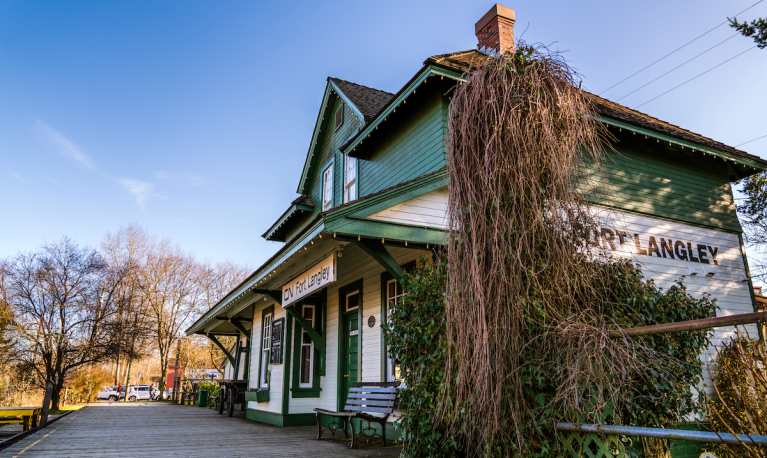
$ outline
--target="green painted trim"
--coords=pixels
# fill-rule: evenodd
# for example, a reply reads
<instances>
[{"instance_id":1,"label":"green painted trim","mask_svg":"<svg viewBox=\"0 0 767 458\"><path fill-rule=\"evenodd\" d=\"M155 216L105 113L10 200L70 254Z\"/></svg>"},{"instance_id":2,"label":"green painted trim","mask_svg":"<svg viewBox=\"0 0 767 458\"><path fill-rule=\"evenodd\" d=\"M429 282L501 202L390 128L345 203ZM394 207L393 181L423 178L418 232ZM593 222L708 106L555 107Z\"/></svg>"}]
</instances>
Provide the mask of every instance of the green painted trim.
<instances>
[{"instance_id":1,"label":"green painted trim","mask_svg":"<svg viewBox=\"0 0 767 458\"><path fill-rule=\"evenodd\" d=\"M343 365L343 338L346 331L343 328L343 320L346 301L346 297L350 292L359 291L360 301L357 312L359 321L358 327L361 333L362 320L359 315L363 307L364 301L364 280L360 279L339 288L338 293L338 351L337 378L337 412L342 412L344 406L341 402L343 395L343 377L342 373ZM358 364L358 380L361 376L362 372L362 362L360 357ZM361 352L361 344L358 353L358 359Z\"/></svg>"},{"instance_id":2,"label":"green painted trim","mask_svg":"<svg viewBox=\"0 0 767 458\"><path fill-rule=\"evenodd\" d=\"M291 398L319 398L322 390L321 388L291 388Z\"/></svg>"},{"instance_id":3,"label":"green painted trim","mask_svg":"<svg viewBox=\"0 0 767 458\"><path fill-rule=\"evenodd\" d=\"M316 330L312 328L306 320L296 311L294 305L292 304L283 309L294 318L298 325L299 325L304 329L315 344L315 348L322 353L325 353L326 349L325 343L323 338Z\"/></svg>"},{"instance_id":4,"label":"green painted trim","mask_svg":"<svg viewBox=\"0 0 767 458\"><path fill-rule=\"evenodd\" d=\"M345 153L354 151L379 124L394 112L405 99L412 94L415 89L423 83L425 79L432 75L451 78L459 81L463 81L459 73L444 69L438 68L430 65L425 67L412 79L410 84L400 92L400 94L386 106L384 110L381 112L352 139L342 150ZM353 153L351 157L356 157Z\"/></svg>"},{"instance_id":5,"label":"green painted trim","mask_svg":"<svg viewBox=\"0 0 767 458\"><path fill-rule=\"evenodd\" d=\"M324 222L320 219L311 229L307 229L301 237L297 237L284 246L277 254L259 268L250 278L246 280L228 294L217 304L210 310L201 317L190 327L185 331L188 336L195 333L216 317L243 298L247 299L253 297L253 292L257 287L267 276L271 271L278 267L302 248L315 237L324 231ZM264 284L262 288L267 287Z\"/></svg>"},{"instance_id":6,"label":"green painted trim","mask_svg":"<svg viewBox=\"0 0 767 458\"><path fill-rule=\"evenodd\" d=\"M328 106L335 104L335 99L340 97L333 94L330 79L328 79L315 126L310 144L302 171L301 177L296 193L305 195L307 188L310 189L313 183L309 180L311 166L322 156L317 152L324 142L325 136L328 131L328 125L332 116L327 116L326 113ZM313 158L316 154L317 159Z\"/></svg>"},{"instance_id":7,"label":"green painted trim","mask_svg":"<svg viewBox=\"0 0 767 458\"><path fill-rule=\"evenodd\" d=\"M443 244L445 239L445 232L440 230L414 226L403 226L383 224L382 222L374 220L352 220L347 218L342 221L336 221L336 224L328 228L328 232L335 232L339 234L345 234L352 237L367 237L378 239L405 241L424 244L439 245Z\"/></svg>"},{"instance_id":8,"label":"green painted trim","mask_svg":"<svg viewBox=\"0 0 767 458\"><path fill-rule=\"evenodd\" d=\"M280 228L295 212L299 211L303 212L304 211L311 213L314 211L314 208L303 205L291 205L288 210L284 213L282 217L277 220L263 235L262 233L262 238L269 240ZM285 241L284 240L276 240L279 241Z\"/></svg>"},{"instance_id":9,"label":"green painted trim","mask_svg":"<svg viewBox=\"0 0 767 458\"><path fill-rule=\"evenodd\" d=\"M259 358L258 372L256 380L256 388L262 388L261 382L263 381L261 379L263 360L262 356L263 352L263 344L264 322L264 318L268 315L272 314L272 319L270 322L270 326L273 321L274 310L274 306L270 305L262 310L261 323L261 330L259 342L259 347L258 360ZM270 384L271 380L269 380L268 385ZM271 357L271 350L270 355Z\"/></svg>"},{"instance_id":10,"label":"green painted trim","mask_svg":"<svg viewBox=\"0 0 767 458\"><path fill-rule=\"evenodd\" d=\"M246 417L250 420L256 421L281 427L300 426L309 426L316 425L316 419L315 414L311 413L295 414L282 414L254 409L248 408L246 412Z\"/></svg>"},{"instance_id":11,"label":"green painted trim","mask_svg":"<svg viewBox=\"0 0 767 458\"><path fill-rule=\"evenodd\" d=\"M320 352L317 348L316 341L314 349L314 364L312 368L312 387L300 387L300 383L299 379L300 373L301 357L300 353L302 332L296 332L294 338L295 347L297 350L293 356L293 364L295 368L293 375L291 393L291 397L297 398L320 397L320 373L319 368L321 355L325 355L325 351ZM301 308L295 312L300 315L305 322L302 316L303 312L303 307L309 305L314 306L314 326L313 330L317 331L321 330L320 316L324 305L322 298L316 302L304 299L298 302L295 306Z\"/></svg>"},{"instance_id":12,"label":"green painted trim","mask_svg":"<svg viewBox=\"0 0 767 458\"><path fill-rule=\"evenodd\" d=\"M238 318L232 317L234 318L230 318L230 323L245 337L246 337L248 345L249 345L251 338L251 331L247 330L241 323L241 320Z\"/></svg>"},{"instance_id":13,"label":"green painted trim","mask_svg":"<svg viewBox=\"0 0 767 458\"><path fill-rule=\"evenodd\" d=\"M412 199L446 186L447 180L446 171L442 170L424 178L416 179L409 183L381 193L371 197L364 197L356 202L341 208L330 210L325 216L325 221L328 223L348 215L352 215L358 217L365 217L395 205Z\"/></svg>"},{"instance_id":14,"label":"green painted trim","mask_svg":"<svg viewBox=\"0 0 767 458\"><path fill-rule=\"evenodd\" d=\"M738 234L740 245L746 276L748 280L748 285L754 313L758 311L758 303L757 303L753 285L748 262L744 243L743 239L742 234ZM760 339L764 339L765 336L763 334L761 325L757 324L757 327Z\"/></svg>"},{"instance_id":15,"label":"green painted trim","mask_svg":"<svg viewBox=\"0 0 767 458\"><path fill-rule=\"evenodd\" d=\"M747 167L752 167L754 170L763 171L767 170L767 166L758 162L722 151L687 141L663 134L628 123L602 116L597 116L598 120L615 127L624 128L628 130L660 140L677 145L706 153L722 159L740 164Z\"/></svg>"},{"instance_id":16,"label":"green painted trim","mask_svg":"<svg viewBox=\"0 0 767 458\"><path fill-rule=\"evenodd\" d=\"M293 332L293 321L289 315L286 315L286 322L287 322L285 334L285 353L283 356L283 381L282 404L282 412L285 416L289 414L289 400L290 378L290 370L291 368L289 363L291 356L291 350L292 350L290 337Z\"/></svg>"},{"instance_id":17,"label":"green painted trim","mask_svg":"<svg viewBox=\"0 0 767 458\"><path fill-rule=\"evenodd\" d=\"M358 119L358 124L364 124L365 120L362 114L356 106L331 79L329 83L336 92L344 102L346 106L351 110Z\"/></svg>"},{"instance_id":18,"label":"green painted trim","mask_svg":"<svg viewBox=\"0 0 767 458\"><path fill-rule=\"evenodd\" d=\"M218 340L215 335L206 334L208 338L222 350L232 366L234 368L236 360L232 357L230 353Z\"/></svg>"},{"instance_id":19,"label":"green painted trim","mask_svg":"<svg viewBox=\"0 0 767 458\"><path fill-rule=\"evenodd\" d=\"M400 281L404 273L402 269L386 249L383 242L382 243L368 239L364 239L354 243L387 270L392 277Z\"/></svg>"}]
</instances>

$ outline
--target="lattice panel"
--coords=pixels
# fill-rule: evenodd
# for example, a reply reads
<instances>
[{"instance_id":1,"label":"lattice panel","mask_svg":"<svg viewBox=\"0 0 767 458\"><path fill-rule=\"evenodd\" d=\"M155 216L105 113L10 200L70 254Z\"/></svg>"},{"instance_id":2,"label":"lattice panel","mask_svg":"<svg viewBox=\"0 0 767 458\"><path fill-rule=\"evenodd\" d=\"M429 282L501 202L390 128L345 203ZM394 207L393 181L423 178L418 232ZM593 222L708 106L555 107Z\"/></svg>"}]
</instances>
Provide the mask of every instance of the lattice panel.
<instances>
[{"instance_id":1,"label":"lattice panel","mask_svg":"<svg viewBox=\"0 0 767 458\"><path fill-rule=\"evenodd\" d=\"M565 449L568 454L574 458L627 458L626 450L618 436L602 436L594 434L571 433L565 436L564 443Z\"/></svg>"}]
</instances>

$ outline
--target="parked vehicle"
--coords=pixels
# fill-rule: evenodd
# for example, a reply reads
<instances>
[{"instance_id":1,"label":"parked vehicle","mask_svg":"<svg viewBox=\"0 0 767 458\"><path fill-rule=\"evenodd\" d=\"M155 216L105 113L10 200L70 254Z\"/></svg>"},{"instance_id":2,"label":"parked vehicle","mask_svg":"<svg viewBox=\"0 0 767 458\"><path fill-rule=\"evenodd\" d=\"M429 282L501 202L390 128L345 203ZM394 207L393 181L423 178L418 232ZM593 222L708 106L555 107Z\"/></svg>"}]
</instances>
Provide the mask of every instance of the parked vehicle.
<instances>
[{"instance_id":1,"label":"parked vehicle","mask_svg":"<svg viewBox=\"0 0 767 458\"><path fill-rule=\"evenodd\" d=\"M102 386L97 394L96 399L103 400L115 401L118 399L117 386Z\"/></svg>"},{"instance_id":2,"label":"parked vehicle","mask_svg":"<svg viewBox=\"0 0 767 458\"><path fill-rule=\"evenodd\" d=\"M131 385L128 394L128 401L151 400L152 396L152 387L149 385Z\"/></svg>"}]
</instances>

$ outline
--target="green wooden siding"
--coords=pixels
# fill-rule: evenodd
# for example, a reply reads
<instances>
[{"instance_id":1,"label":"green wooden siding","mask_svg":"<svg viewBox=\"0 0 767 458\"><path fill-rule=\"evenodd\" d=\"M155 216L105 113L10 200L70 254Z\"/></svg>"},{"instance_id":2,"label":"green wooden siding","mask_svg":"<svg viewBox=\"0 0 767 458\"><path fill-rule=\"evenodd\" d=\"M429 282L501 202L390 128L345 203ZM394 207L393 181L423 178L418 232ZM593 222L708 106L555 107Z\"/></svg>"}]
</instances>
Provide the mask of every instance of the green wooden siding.
<instances>
[{"instance_id":1,"label":"green wooden siding","mask_svg":"<svg viewBox=\"0 0 767 458\"><path fill-rule=\"evenodd\" d=\"M446 121L443 98L440 92L433 91L413 108L402 108L405 112L397 120L397 127L390 136L374 146L369 159L360 161L359 174L359 196L361 197L390 187L444 167L446 163L445 146Z\"/></svg>"},{"instance_id":2,"label":"green wooden siding","mask_svg":"<svg viewBox=\"0 0 767 458\"><path fill-rule=\"evenodd\" d=\"M738 232L742 230L738 220L726 166L722 161L707 160L691 155L656 148L637 142L632 143L625 140L617 145L618 153L609 152L602 168L609 185L607 189L611 201L597 200L621 209L687 222L702 226ZM596 173L591 173L591 179L599 178Z\"/></svg>"}]
</instances>

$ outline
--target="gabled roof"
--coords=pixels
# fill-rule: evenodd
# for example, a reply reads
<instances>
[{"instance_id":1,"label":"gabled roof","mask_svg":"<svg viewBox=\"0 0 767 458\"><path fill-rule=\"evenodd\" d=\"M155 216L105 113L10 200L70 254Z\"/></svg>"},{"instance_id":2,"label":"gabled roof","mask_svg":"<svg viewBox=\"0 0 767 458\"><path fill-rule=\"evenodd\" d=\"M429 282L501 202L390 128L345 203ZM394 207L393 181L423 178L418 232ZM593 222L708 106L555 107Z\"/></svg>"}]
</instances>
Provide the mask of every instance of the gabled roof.
<instances>
[{"instance_id":1,"label":"gabled roof","mask_svg":"<svg viewBox=\"0 0 767 458\"><path fill-rule=\"evenodd\" d=\"M592 98L598 113L604 116L622 121L683 140L712 148L760 163L765 166L767 162L759 157L690 131L619 104L590 93L585 93ZM431 56L423 64L434 64L455 70L463 73L480 64L488 56L476 50L458 52Z\"/></svg>"},{"instance_id":2,"label":"gabled roof","mask_svg":"<svg viewBox=\"0 0 767 458\"><path fill-rule=\"evenodd\" d=\"M372 88L355 83L336 78L330 77L330 79L357 108L364 116L367 119L374 117L392 98L393 94L388 92Z\"/></svg>"}]
</instances>

